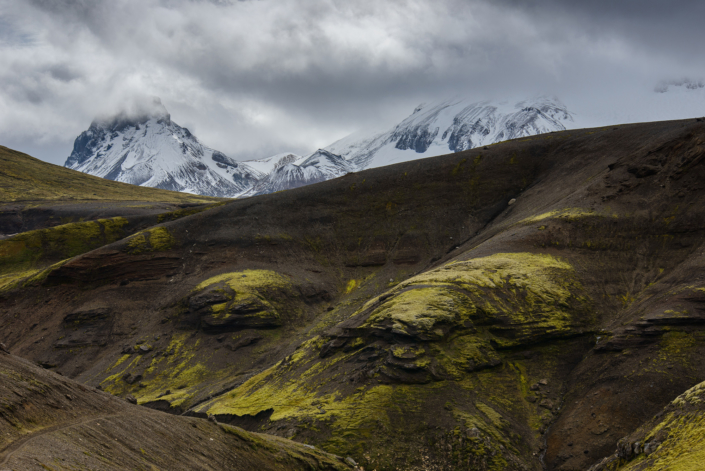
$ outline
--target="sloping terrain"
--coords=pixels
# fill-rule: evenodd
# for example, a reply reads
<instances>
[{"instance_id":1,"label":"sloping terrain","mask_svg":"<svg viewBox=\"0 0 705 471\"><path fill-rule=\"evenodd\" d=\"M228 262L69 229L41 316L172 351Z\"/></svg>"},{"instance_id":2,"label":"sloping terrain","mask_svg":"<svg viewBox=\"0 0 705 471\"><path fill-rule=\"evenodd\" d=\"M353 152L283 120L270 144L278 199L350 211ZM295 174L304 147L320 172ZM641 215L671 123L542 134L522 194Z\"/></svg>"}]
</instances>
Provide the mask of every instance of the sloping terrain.
<instances>
[{"instance_id":1,"label":"sloping terrain","mask_svg":"<svg viewBox=\"0 0 705 471\"><path fill-rule=\"evenodd\" d=\"M17 151L0 146L0 193L2 203L42 202L109 201L155 201L167 203L205 203L221 200L216 198L181 193L153 188L141 187L123 183L110 181L47 163Z\"/></svg>"},{"instance_id":2,"label":"sloping terrain","mask_svg":"<svg viewBox=\"0 0 705 471\"><path fill-rule=\"evenodd\" d=\"M681 395L635 432L619 441L614 455L607 457L592 467L588 471L626 471L697 470L702 469L705 462L705 383L699 383Z\"/></svg>"},{"instance_id":3,"label":"sloping terrain","mask_svg":"<svg viewBox=\"0 0 705 471\"><path fill-rule=\"evenodd\" d=\"M178 417L137 407L103 392L62 377L4 352L0 352L0 447L0 469L25 470L60 470L83 469L118 470L131 469L228 469L241 470L262 469L343 470L352 469L339 458L318 450L275 437L245 432L241 429L201 419Z\"/></svg>"},{"instance_id":4,"label":"sloping terrain","mask_svg":"<svg viewBox=\"0 0 705 471\"><path fill-rule=\"evenodd\" d=\"M79 381L123 397L133 395L139 404L177 414L217 417L219 421L312 444L337 455L352 456L367 469L474 469L583 470L613 453L618 440L635 431L681 393L705 380L704 282L701 278L705 229L705 122L690 120L550 133L453 154L355 173L312 186L231 202L147 229L72 258L37 280L5 290L0 301L0 332L11 351Z\"/></svg>"},{"instance_id":5,"label":"sloping terrain","mask_svg":"<svg viewBox=\"0 0 705 471\"><path fill-rule=\"evenodd\" d=\"M0 181L1 186L0 216L0 291L16 286L41 281L51 269L73 257L118 240L163 221L169 221L205 210L215 205L222 204L222 199L191 195L109 181L43 162L21 153L0 146Z\"/></svg>"},{"instance_id":6,"label":"sloping terrain","mask_svg":"<svg viewBox=\"0 0 705 471\"><path fill-rule=\"evenodd\" d=\"M115 217L155 216L162 213L187 210L203 205L217 203L222 199L130 185L88 175L44 162L22 153L0 146L0 236L75 222Z\"/></svg>"}]
</instances>

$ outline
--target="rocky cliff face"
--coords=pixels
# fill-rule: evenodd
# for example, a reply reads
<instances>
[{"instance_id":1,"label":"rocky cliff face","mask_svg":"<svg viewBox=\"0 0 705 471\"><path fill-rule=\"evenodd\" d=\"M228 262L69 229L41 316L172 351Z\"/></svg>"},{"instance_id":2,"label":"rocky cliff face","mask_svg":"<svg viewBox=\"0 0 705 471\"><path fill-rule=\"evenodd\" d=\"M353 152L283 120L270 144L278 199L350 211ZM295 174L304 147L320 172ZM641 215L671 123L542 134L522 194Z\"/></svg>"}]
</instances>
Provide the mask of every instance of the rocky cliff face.
<instances>
[{"instance_id":1,"label":"rocky cliff face","mask_svg":"<svg viewBox=\"0 0 705 471\"><path fill-rule=\"evenodd\" d=\"M188 130L172 122L168 113L157 98L153 103L129 113L124 112L110 118L97 120L75 140L73 151L65 163L66 167L103 178L138 185L212 196L231 197L249 189L263 175L246 164L232 160L222 153L204 146Z\"/></svg>"},{"instance_id":2,"label":"rocky cliff face","mask_svg":"<svg viewBox=\"0 0 705 471\"><path fill-rule=\"evenodd\" d=\"M700 275L705 264L705 121L684 120L552 133L351 174L294 190L228 202L140 229L128 218L75 227L77 244L65 227L0 240L1 280L0 318L8 349L67 376L122 397L132 396L143 406L196 417L215 416L218 421L307 443L341 456L351 456L367 469L585 470L620 451L618 466L637 467L648 458L677 460L680 419L673 409L654 417L680 395L705 379L704 281ZM695 414L699 393L687 393L683 414ZM682 428L688 443L700 432ZM672 425L665 435L656 430L661 422Z\"/></svg>"}]
</instances>

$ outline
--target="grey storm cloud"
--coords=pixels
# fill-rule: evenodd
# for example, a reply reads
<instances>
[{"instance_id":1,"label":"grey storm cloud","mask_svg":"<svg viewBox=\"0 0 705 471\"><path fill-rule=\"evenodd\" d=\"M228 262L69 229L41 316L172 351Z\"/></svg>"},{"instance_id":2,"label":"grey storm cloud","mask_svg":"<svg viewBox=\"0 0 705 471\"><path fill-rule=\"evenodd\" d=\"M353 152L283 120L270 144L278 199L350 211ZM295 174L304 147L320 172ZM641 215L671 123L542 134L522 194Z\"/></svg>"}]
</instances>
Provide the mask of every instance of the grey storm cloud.
<instances>
[{"instance_id":1,"label":"grey storm cloud","mask_svg":"<svg viewBox=\"0 0 705 471\"><path fill-rule=\"evenodd\" d=\"M673 80L700 81L705 75L704 33L699 21L705 17L705 3L696 1L615 1L571 2L555 0L387 0L247 0L128 0L99 2L88 0L0 0L0 142L61 164L70 151L72 141L95 117L118 111L136 97L159 96L177 123L189 127L203 142L238 159L259 158L283 151L307 152L358 129L405 117L417 103L457 95L479 99L547 93L559 96L569 106L595 115L595 120L652 119L638 110L643 94L654 94L654 87Z\"/></svg>"}]
</instances>

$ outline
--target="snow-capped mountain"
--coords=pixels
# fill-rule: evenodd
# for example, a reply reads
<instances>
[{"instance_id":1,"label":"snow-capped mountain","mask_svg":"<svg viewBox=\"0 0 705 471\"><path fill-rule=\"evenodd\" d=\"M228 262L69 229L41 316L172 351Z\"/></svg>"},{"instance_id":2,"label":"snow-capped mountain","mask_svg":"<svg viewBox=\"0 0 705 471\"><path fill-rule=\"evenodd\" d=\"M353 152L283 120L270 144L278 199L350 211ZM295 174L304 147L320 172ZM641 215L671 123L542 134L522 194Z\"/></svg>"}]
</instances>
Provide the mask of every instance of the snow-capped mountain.
<instances>
[{"instance_id":1,"label":"snow-capped mountain","mask_svg":"<svg viewBox=\"0 0 705 471\"><path fill-rule=\"evenodd\" d=\"M572 124L572 115L562 103L555 98L541 97L517 102L472 102L461 98L417 107L411 115L389 130L381 133L355 133L309 155L294 159L290 157L286 165L273 164L288 154L280 154L263 160L245 162L269 174L240 196L250 196L293 188L337 177L346 173L406 161L461 151L505 140L566 129L566 124Z\"/></svg>"},{"instance_id":2,"label":"snow-capped mountain","mask_svg":"<svg viewBox=\"0 0 705 471\"><path fill-rule=\"evenodd\" d=\"M465 150L505 140L565 129L573 120L572 115L560 101L554 98L541 97L517 102L472 102L461 98L417 107L412 114L385 132L353 134L309 155L301 156L289 153L280 154L264 159L239 162L200 143L188 130L172 122L167 111L158 99L141 104L134 110L106 119L95 120L75 141L73 151L65 163L66 167L105 178L133 184L214 196L235 197L251 196L294 188L338 177L349 172Z\"/></svg>"},{"instance_id":3,"label":"snow-capped mountain","mask_svg":"<svg viewBox=\"0 0 705 471\"><path fill-rule=\"evenodd\" d=\"M277 168L289 163L291 163L301 159L301 156L291 153L281 153L264 159L246 161L246 163L249 167L253 168L266 176L267 175Z\"/></svg>"},{"instance_id":4,"label":"snow-capped mountain","mask_svg":"<svg viewBox=\"0 0 705 471\"><path fill-rule=\"evenodd\" d=\"M293 154L280 158L269 174L254 185L252 189L239 196L251 196L295 188L327 180L341 176L354 170L353 165L342 157L322 149L319 149L311 155L292 160Z\"/></svg>"},{"instance_id":5,"label":"snow-capped mountain","mask_svg":"<svg viewBox=\"0 0 705 471\"><path fill-rule=\"evenodd\" d=\"M535 99L516 102L472 102L462 99L454 99L434 104L418 106L411 115L386 132L365 136L357 133L342 139L324 148L330 152L341 155L358 170L388 165L400 162L461 151L506 140L554 131L565 130L573 121L572 115L557 98L540 97Z\"/></svg>"},{"instance_id":6,"label":"snow-capped mountain","mask_svg":"<svg viewBox=\"0 0 705 471\"><path fill-rule=\"evenodd\" d=\"M97 119L75 140L73 151L66 161L65 167L112 180L138 185L212 196L232 197L248 190L266 174L246 164L233 160L222 153L203 145L188 130L171 121L169 113L156 97L152 102L140 103L136 110L124 112L107 119Z\"/></svg>"}]
</instances>

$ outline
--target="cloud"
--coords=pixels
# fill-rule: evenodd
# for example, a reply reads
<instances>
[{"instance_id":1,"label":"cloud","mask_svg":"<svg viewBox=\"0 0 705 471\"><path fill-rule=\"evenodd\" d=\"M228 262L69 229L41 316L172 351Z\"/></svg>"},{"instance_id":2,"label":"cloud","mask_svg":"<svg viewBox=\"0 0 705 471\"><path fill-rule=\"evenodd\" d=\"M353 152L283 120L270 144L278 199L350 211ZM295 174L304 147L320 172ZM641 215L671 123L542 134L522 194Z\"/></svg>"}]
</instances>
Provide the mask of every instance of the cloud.
<instances>
[{"instance_id":1,"label":"cloud","mask_svg":"<svg viewBox=\"0 0 705 471\"><path fill-rule=\"evenodd\" d=\"M189 127L204 143L241 159L260 157L282 151L306 152L327 144L357 128L404 117L418 103L457 94L478 98L554 93L580 109L614 106L635 90L652 93L657 83L677 77L705 78L705 62L700 45L705 38L697 19L704 17L701 2L624 1L616 2L409 0L372 1L304 0L127 0L108 2L81 0L0 0L0 135L0 141L40 151L42 157L60 163L67 157L73 139L97 116L112 112L134 96L159 96L177 123Z\"/></svg>"}]
</instances>

